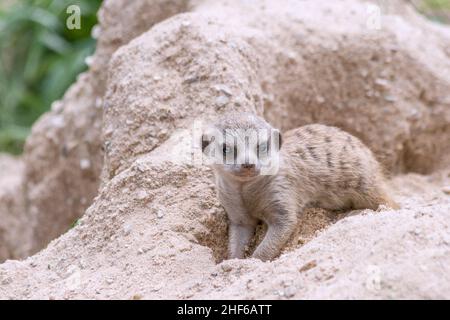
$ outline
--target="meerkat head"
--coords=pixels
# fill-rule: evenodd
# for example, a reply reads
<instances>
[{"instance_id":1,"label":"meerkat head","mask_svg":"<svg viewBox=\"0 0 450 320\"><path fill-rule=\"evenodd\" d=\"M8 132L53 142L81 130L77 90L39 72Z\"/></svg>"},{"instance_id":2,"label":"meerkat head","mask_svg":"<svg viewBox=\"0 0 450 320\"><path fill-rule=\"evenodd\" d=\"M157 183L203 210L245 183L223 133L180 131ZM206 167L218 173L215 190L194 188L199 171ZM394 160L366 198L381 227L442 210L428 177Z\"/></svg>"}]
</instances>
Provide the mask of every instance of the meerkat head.
<instances>
[{"instance_id":1,"label":"meerkat head","mask_svg":"<svg viewBox=\"0 0 450 320\"><path fill-rule=\"evenodd\" d=\"M281 146L281 135L279 130L275 129L263 119L251 113L236 113L232 115L227 115L219 119L214 123L205 129L202 136L202 149L212 162L213 167L222 174L239 181L247 181L262 175L274 174L278 168L278 153Z\"/></svg>"}]
</instances>

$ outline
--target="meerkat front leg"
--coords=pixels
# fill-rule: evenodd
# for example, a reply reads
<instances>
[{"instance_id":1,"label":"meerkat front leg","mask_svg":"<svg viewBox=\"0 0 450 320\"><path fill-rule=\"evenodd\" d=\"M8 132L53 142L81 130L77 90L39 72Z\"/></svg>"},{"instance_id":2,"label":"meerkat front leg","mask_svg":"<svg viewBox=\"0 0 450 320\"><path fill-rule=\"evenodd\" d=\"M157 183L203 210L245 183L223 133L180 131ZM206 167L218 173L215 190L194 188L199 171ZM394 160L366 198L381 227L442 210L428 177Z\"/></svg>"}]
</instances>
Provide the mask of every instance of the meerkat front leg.
<instances>
[{"instance_id":1,"label":"meerkat front leg","mask_svg":"<svg viewBox=\"0 0 450 320\"><path fill-rule=\"evenodd\" d=\"M231 222L229 225L229 259L234 259L235 258L240 259L244 258L245 247L249 242L254 234L256 224L248 223L250 224L239 224Z\"/></svg>"},{"instance_id":2,"label":"meerkat front leg","mask_svg":"<svg viewBox=\"0 0 450 320\"><path fill-rule=\"evenodd\" d=\"M275 213L276 216L272 217L266 222L268 228L265 237L253 253L252 257L265 261L273 259L277 256L292 234L296 226L297 220L296 211L288 212L284 210L280 210Z\"/></svg>"}]
</instances>

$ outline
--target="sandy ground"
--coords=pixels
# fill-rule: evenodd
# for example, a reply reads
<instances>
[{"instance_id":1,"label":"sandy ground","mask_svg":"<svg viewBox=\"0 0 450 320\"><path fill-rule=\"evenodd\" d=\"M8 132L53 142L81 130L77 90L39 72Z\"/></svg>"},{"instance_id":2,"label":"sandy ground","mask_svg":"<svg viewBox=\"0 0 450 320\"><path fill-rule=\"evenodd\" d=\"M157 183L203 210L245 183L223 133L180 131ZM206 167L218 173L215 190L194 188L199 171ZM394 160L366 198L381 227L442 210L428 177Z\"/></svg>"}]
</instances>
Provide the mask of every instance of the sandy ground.
<instances>
[{"instance_id":1,"label":"sandy ground","mask_svg":"<svg viewBox=\"0 0 450 320\"><path fill-rule=\"evenodd\" d=\"M444 192L450 182L449 171L436 176L424 176L413 174L396 177L392 183L397 186L395 198L403 205L401 210L380 209L376 212L369 210L337 214L310 208L302 217L298 230L281 256L274 261L265 263L251 259L222 261L226 246L226 223L223 212L207 204L214 199L207 197L202 202L202 212L193 213L196 220L179 226L180 216L170 216L180 208L174 208L159 214L141 203L141 190L130 191L140 204L129 205L130 201L121 199L110 200L107 205L96 209L104 213L98 217L89 211L76 228L54 241L43 252L23 261L9 261L0 266L1 294L3 298L72 299L77 298L108 299L206 298L239 299L297 299L366 298L401 299L448 298L450 291L449 267L450 251L450 196ZM185 188L197 188L199 180L186 182ZM186 198L183 206L191 208L192 200ZM114 194L115 187L106 191L122 199L121 194Z\"/></svg>"},{"instance_id":2,"label":"sandy ground","mask_svg":"<svg viewBox=\"0 0 450 320\"><path fill-rule=\"evenodd\" d=\"M194 298L303 299L360 298L364 299L449 298L450 294L450 55L450 29L428 22L399 0L384 4L380 30L367 25L367 2L354 0L326 2L308 1L208 1L144 0L140 1L106 0L99 14L98 47L89 69L34 126L21 160L0 156L0 261L0 299L127 299ZM261 115L283 131L314 121L337 126L360 137L375 153L392 176L393 197L402 205L400 211L387 208L337 213L314 208L301 213L298 227L279 259L264 263L255 259L225 260L228 220L217 198L211 170L192 161L195 151L192 138L198 119L208 120L223 112L248 111ZM250 252L265 231L262 226L250 246Z\"/></svg>"}]
</instances>

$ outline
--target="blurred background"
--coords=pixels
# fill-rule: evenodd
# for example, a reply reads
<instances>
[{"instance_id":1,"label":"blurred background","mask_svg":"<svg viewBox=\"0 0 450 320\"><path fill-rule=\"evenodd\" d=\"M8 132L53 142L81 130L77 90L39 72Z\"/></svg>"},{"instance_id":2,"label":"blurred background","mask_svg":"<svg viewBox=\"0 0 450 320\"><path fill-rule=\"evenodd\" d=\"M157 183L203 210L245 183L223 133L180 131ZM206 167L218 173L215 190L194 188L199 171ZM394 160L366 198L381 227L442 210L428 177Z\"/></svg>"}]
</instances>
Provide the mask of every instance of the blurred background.
<instances>
[{"instance_id":1,"label":"blurred background","mask_svg":"<svg viewBox=\"0 0 450 320\"><path fill-rule=\"evenodd\" d=\"M0 152L7 152L15 154L21 153L24 141L29 133L31 126L40 115L49 109L52 102L62 97L65 91L75 80L77 75L86 69L84 59L95 51L95 41L91 36L91 29L97 22L96 14L101 2L100 0L0 0ZM81 10L81 28L70 30L66 27L66 20L70 15L65 11L69 5L78 5Z\"/></svg>"},{"instance_id":2,"label":"blurred background","mask_svg":"<svg viewBox=\"0 0 450 320\"><path fill-rule=\"evenodd\" d=\"M95 41L91 36L91 29L97 22L96 13L102 0L0 0L0 152L6 152L14 154L20 154L31 126L41 114L48 110L52 102L62 97L65 91L75 80L77 75L86 69L85 58L93 53L95 49ZM410 0L415 8L430 19L440 23L450 23L450 0ZM66 26L66 20L69 15L66 10L69 5L78 5L81 10L81 29L69 30Z\"/></svg>"}]
</instances>

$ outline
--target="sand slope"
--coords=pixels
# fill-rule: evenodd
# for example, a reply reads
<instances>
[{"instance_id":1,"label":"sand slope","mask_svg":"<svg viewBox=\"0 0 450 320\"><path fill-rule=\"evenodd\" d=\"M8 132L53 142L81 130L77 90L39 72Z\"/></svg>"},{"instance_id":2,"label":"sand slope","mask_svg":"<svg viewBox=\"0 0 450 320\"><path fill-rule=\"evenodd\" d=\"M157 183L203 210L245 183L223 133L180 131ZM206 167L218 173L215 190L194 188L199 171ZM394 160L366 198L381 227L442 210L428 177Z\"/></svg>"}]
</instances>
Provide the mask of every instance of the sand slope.
<instances>
[{"instance_id":1,"label":"sand slope","mask_svg":"<svg viewBox=\"0 0 450 320\"><path fill-rule=\"evenodd\" d=\"M54 107L36 123L29 138L22 163L0 159L6 168L24 167L0 178L0 239L5 239L15 230L3 221L31 220L24 242L2 240L0 258L21 258L38 251L26 260L9 260L0 265L0 298L68 299L73 298L117 298L121 299L166 298L449 298L450 294L450 196L447 191L450 184L450 30L424 20L400 0L383 7L380 30L371 25L367 2L350 0L328 2L306 1L135 1L114 0L105 2L99 15L101 21L98 48L90 67ZM226 216L216 197L211 170L192 161L192 139L198 119L208 120L221 112L254 111L284 131L313 121L338 126L362 138L394 176L392 190L403 209L336 213L313 208L302 214L299 227L279 259L265 263L252 259L223 261L226 248ZM14 210L4 201L13 194ZM82 215L76 225L67 232L73 222Z\"/></svg>"}]
</instances>

